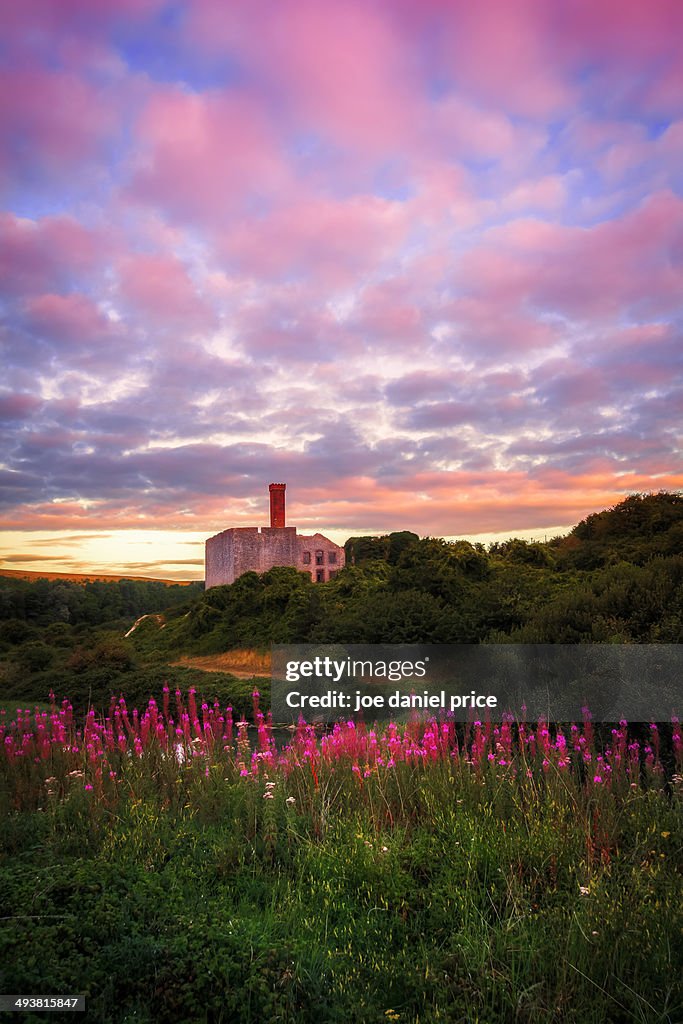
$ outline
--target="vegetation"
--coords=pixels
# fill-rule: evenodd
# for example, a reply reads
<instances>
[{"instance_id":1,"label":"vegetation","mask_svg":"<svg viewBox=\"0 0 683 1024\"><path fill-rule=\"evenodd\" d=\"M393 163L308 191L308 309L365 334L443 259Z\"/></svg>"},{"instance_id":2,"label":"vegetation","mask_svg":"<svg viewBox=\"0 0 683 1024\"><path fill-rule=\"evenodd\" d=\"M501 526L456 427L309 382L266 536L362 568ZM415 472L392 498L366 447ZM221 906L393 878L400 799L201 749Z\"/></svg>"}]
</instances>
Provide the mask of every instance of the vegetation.
<instances>
[{"instance_id":1,"label":"vegetation","mask_svg":"<svg viewBox=\"0 0 683 1024\"><path fill-rule=\"evenodd\" d=\"M68 704L21 718L2 730L0 884L3 897L0 984L5 992L85 992L92 1020L164 1022L415 1022L474 1020L491 1022L674 1022L683 1015L683 857L683 747L677 722L667 735L675 763L668 777L659 756L658 730L640 745L621 723L606 748L598 746L589 720L570 728L505 724L458 733L449 720L375 730L343 724L322 739L303 722L287 747L278 750L267 719L255 706L255 739L219 705L197 707L193 693L138 714L117 701L104 721L91 713L77 729Z\"/></svg>"},{"instance_id":2,"label":"vegetation","mask_svg":"<svg viewBox=\"0 0 683 1024\"><path fill-rule=\"evenodd\" d=\"M490 547L419 537L407 531L376 538L351 538L347 543L348 566L326 585L312 584L308 575L289 568L275 568L263 574L246 573L233 584L203 592L200 584L184 587L129 580L116 583L29 582L0 577L0 701L43 700L50 689L69 694L77 708L106 707L110 696L125 691L136 703L160 696L163 679L186 688L198 679L172 664L182 655L207 656L242 647L267 650L272 643L316 642L549 643L680 643L683 639L683 496L675 494L632 495L612 509L588 517L567 536L542 544L513 539ZM215 693L222 699L230 690L230 678L215 676ZM242 709L248 702L248 686L236 692ZM124 637L142 614L147 615L128 638Z\"/></svg>"},{"instance_id":3,"label":"vegetation","mask_svg":"<svg viewBox=\"0 0 683 1024\"><path fill-rule=\"evenodd\" d=\"M235 646L296 642L422 642L447 643L511 642L567 643L682 642L683 633L683 497L677 494L633 495L613 509L588 518L565 537L541 544L514 539L487 549L462 541L450 543L405 532L377 538L351 538L347 543L347 567L326 585L312 585L306 575L282 567L263 574L247 573L230 586L213 588L182 617L168 624L162 635L153 623L134 639L138 650L188 651L208 655Z\"/></svg>"},{"instance_id":4,"label":"vegetation","mask_svg":"<svg viewBox=\"0 0 683 1024\"><path fill-rule=\"evenodd\" d=\"M678 723L593 728L591 723L456 726L449 719L378 728L343 722L323 737L306 724L277 742L268 717L252 704L252 681L177 666L177 658L282 642L681 642L683 614L682 496L662 494L632 497L544 545L513 540L488 548L402 534L350 540L348 567L321 586L292 569L280 568L207 591L127 581L82 585L0 579L0 709L0 792L0 991L85 993L90 1019L101 1021L323 1024L475 1022L534 1024L670 1024L683 1018L683 747ZM15 714L52 690L72 698Z\"/></svg>"}]
</instances>

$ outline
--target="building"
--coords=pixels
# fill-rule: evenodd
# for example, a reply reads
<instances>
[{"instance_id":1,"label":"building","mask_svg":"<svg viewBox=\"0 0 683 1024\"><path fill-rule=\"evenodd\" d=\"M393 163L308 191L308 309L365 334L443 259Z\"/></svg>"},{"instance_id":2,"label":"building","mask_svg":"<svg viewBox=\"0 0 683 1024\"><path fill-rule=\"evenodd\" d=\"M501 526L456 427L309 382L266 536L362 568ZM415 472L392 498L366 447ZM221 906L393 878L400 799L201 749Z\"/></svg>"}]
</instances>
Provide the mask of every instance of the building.
<instances>
[{"instance_id":1,"label":"building","mask_svg":"<svg viewBox=\"0 0 683 1024\"><path fill-rule=\"evenodd\" d=\"M285 498L286 483L271 483L269 487L270 495L270 527L229 528L208 539L205 546L205 589L231 583L244 573L251 571L262 573L275 566L291 566L303 572L309 572L313 582L327 582L345 563L345 550L319 533L308 536L297 534L296 527L286 525Z\"/></svg>"}]
</instances>

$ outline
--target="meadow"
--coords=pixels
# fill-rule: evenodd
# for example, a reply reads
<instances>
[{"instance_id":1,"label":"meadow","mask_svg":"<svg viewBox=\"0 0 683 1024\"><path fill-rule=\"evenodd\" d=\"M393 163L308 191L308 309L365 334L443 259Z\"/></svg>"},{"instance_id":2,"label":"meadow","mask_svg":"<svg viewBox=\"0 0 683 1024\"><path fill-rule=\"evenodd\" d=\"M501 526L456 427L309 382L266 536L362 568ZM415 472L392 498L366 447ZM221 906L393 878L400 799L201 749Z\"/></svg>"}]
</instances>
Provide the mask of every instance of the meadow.
<instances>
[{"instance_id":1,"label":"meadow","mask_svg":"<svg viewBox=\"0 0 683 1024\"><path fill-rule=\"evenodd\" d=\"M446 719L383 725L341 722L324 735L303 721L282 743L255 695L251 719L234 720L230 708L166 690L139 713L117 698L105 714L75 715L68 702L3 716L0 779L0 899L0 986L3 992L85 993L91 1019L100 1021L277 1022L578 1022L675 1022L683 1019L683 748L679 723L594 728L589 716L575 724L473 722L463 728Z\"/></svg>"}]
</instances>

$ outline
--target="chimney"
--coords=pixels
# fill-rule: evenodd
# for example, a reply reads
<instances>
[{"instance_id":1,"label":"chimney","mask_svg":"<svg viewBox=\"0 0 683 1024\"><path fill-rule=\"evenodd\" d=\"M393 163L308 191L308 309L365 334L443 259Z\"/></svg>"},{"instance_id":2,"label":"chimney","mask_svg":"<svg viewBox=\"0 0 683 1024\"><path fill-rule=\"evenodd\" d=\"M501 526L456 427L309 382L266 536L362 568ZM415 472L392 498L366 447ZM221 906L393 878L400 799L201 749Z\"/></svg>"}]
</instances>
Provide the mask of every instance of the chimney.
<instances>
[{"instance_id":1,"label":"chimney","mask_svg":"<svg viewBox=\"0 0 683 1024\"><path fill-rule=\"evenodd\" d=\"M269 485L270 499L270 524L271 528L285 528L285 496L286 484L282 483L272 483Z\"/></svg>"}]
</instances>

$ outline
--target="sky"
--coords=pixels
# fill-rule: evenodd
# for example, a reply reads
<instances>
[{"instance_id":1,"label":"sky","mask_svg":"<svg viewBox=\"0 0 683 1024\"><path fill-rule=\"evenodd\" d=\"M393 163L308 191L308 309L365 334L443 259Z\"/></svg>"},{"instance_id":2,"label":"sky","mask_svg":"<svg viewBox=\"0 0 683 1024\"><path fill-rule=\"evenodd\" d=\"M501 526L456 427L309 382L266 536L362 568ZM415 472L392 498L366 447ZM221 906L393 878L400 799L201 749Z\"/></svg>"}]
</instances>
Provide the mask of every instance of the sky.
<instances>
[{"instance_id":1,"label":"sky","mask_svg":"<svg viewBox=\"0 0 683 1024\"><path fill-rule=\"evenodd\" d=\"M683 347L680 342L683 287L683 4L678 0L360 0L3 0L0 51L0 296L3 374L0 383L0 565L15 569L124 572L180 579L203 578L203 539L227 527L268 524L268 482L287 482L289 524L342 541L351 534L409 529L423 536L551 536L635 491L677 490L683 486Z\"/></svg>"}]
</instances>

